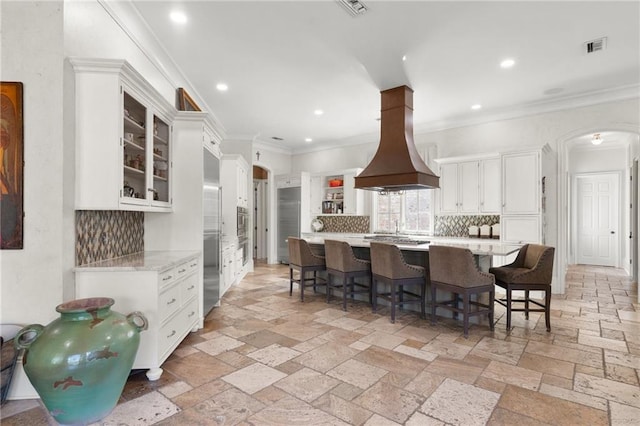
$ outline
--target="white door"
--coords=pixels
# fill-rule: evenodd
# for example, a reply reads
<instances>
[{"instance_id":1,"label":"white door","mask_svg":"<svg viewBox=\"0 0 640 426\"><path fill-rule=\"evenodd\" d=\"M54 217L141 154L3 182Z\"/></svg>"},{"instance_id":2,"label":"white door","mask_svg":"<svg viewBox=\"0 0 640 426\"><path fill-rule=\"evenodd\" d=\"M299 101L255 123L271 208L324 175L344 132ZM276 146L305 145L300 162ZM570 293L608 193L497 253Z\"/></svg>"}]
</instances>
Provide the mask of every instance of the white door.
<instances>
[{"instance_id":1,"label":"white door","mask_svg":"<svg viewBox=\"0 0 640 426\"><path fill-rule=\"evenodd\" d=\"M618 174L610 173L606 174L576 176L577 206L576 205L577 221L577 263L584 264L610 266L618 266L619 228L619 201Z\"/></svg>"}]
</instances>

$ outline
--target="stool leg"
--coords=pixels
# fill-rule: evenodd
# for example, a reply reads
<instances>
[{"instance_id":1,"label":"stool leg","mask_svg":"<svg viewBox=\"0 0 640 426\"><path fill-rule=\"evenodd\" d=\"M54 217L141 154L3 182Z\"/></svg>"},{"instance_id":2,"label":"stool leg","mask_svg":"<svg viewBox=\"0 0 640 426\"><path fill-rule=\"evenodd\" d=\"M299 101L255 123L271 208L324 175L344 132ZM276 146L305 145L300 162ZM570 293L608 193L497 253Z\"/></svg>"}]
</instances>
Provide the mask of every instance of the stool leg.
<instances>
[{"instance_id":1,"label":"stool leg","mask_svg":"<svg viewBox=\"0 0 640 426\"><path fill-rule=\"evenodd\" d=\"M551 291L549 287L545 292L545 316L546 328L547 332L550 332L551 328L550 327L550 309L551 295Z\"/></svg>"},{"instance_id":2,"label":"stool leg","mask_svg":"<svg viewBox=\"0 0 640 426\"><path fill-rule=\"evenodd\" d=\"M331 290L331 282L332 274L328 273L327 273L326 292L326 303L328 303L330 302Z\"/></svg>"},{"instance_id":3,"label":"stool leg","mask_svg":"<svg viewBox=\"0 0 640 426\"><path fill-rule=\"evenodd\" d=\"M528 320L529 318L529 290L525 290L525 319Z\"/></svg>"},{"instance_id":4,"label":"stool leg","mask_svg":"<svg viewBox=\"0 0 640 426\"><path fill-rule=\"evenodd\" d=\"M313 271L313 287L314 293L316 292L317 278L317 271Z\"/></svg>"},{"instance_id":5,"label":"stool leg","mask_svg":"<svg viewBox=\"0 0 640 426\"><path fill-rule=\"evenodd\" d=\"M490 330L493 331L494 329L494 310L495 292L494 290L490 290L489 299L489 311L488 315L490 324Z\"/></svg>"},{"instance_id":6,"label":"stool leg","mask_svg":"<svg viewBox=\"0 0 640 426\"><path fill-rule=\"evenodd\" d=\"M377 281L372 275L371 284L371 296L372 312L375 313L377 312Z\"/></svg>"},{"instance_id":7,"label":"stool leg","mask_svg":"<svg viewBox=\"0 0 640 426\"><path fill-rule=\"evenodd\" d=\"M435 325L436 323L436 287L432 281L431 286L431 325Z\"/></svg>"},{"instance_id":8,"label":"stool leg","mask_svg":"<svg viewBox=\"0 0 640 426\"><path fill-rule=\"evenodd\" d=\"M347 294L348 280L346 275L347 274L343 275L343 311L345 311L347 310L346 306L347 302Z\"/></svg>"},{"instance_id":9,"label":"stool leg","mask_svg":"<svg viewBox=\"0 0 640 426\"><path fill-rule=\"evenodd\" d=\"M300 287L301 301L304 302L304 298L305 278L305 272L304 268L301 268L300 275Z\"/></svg>"},{"instance_id":10,"label":"stool leg","mask_svg":"<svg viewBox=\"0 0 640 426\"><path fill-rule=\"evenodd\" d=\"M426 301L426 281L421 284L421 317L422 319L426 319L426 305L425 307Z\"/></svg>"},{"instance_id":11,"label":"stool leg","mask_svg":"<svg viewBox=\"0 0 640 426\"><path fill-rule=\"evenodd\" d=\"M290 267L290 292L289 296L292 296L293 284L293 268Z\"/></svg>"},{"instance_id":12,"label":"stool leg","mask_svg":"<svg viewBox=\"0 0 640 426\"><path fill-rule=\"evenodd\" d=\"M463 329L464 337L468 339L469 319L469 313L470 305L469 294L465 292L463 295L462 299L463 303Z\"/></svg>"},{"instance_id":13,"label":"stool leg","mask_svg":"<svg viewBox=\"0 0 640 426\"><path fill-rule=\"evenodd\" d=\"M391 323L395 323L396 300L396 286L394 281L392 279L391 284Z\"/></svg>"},{"instance_id":14,"label":"stool leg","mask_svg":"<svg viewBox=\"0 0 640 426\"><path fill-rule=\"evenodd\" d=\"M507 330L511 330L511 310L512 296L511 289L507 288L506 294L507 292L507 326L506 324Z\"/></svg>"}]
</instances>

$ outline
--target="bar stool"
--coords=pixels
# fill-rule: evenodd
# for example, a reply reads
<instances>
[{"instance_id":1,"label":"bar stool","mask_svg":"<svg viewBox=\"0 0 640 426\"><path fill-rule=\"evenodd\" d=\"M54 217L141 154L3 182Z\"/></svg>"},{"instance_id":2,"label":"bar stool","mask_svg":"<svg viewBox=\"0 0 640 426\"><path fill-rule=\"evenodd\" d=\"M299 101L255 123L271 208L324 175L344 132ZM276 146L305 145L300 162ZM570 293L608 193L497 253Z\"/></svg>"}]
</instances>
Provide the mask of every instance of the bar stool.
<instances>
[{"instance_id":1,"label":"bar stool","mask_svg":"<svg viewBox=\"0 0 640 426\"><path fill-rule=\"evenodd\" d=\"M525 244L520 250L514 262L508 265L490 268L489 272L495 275L497 285L506 290L506 298L495 301L507 308L507 330L511 329L511 312L525 312L525 319L529 320L529 312L544 312L545 318L546 331L550 333L550 317L551 287L555 247L533 244ZM539 302L530 298L530 291L545 291L544 301ZM514 291L524 291L524 299L512 299L512 293ZM523 303L524 307L516 309L512 307L512 303ZM540 308L530 308L530 304L534 304Z\"/></svg>"},{"instance_id":2,"label":"bar stool","mask_svg":"<svg viewBox=\"0 0 640 426\"><path fill-rule=\"evenodd\" d=\"M468 249L463 248L431 245L429 249L429 257L431 285L431 324L436 325L436 308L443 308L453 312L456 319L458 313L463 313L463 329L464 337L468 339L469 317L487 314L489 319L490 330L494 329L493 319L494 311L495 277L491 274L480 271L475 262L472 252ZM437 301L436 294L437 289L453 293L452 300ZM478 300L472 301L470 296L489 292L489 303L483 303ZM460 294L462 298L463 306L459 308ZM472 311L470 306L477 307Z\"/></svg>"},{"instance_id":3,"label":"bar stool","mask_svg":"<svg viewBox=\"0 0 640 426\"><path fill-rule=\"evenodd\" d=\"M369 302L371 303L371 262L355 257L352 247L345 241L329 240L325 239L325 253L327 273L327 283L326 287L327 303L329 303L332 289L338 288L342 289L343 310L346 311L347 298L348 294L353 299L355 294L367 293ZM368 277L368 284L359 283L354 280L358 277ZM340 283L332 284L332 275L342 280Z\"/></svg>"},{"instance_id":4,"label":"bar stool","mask_svg":"<svg viewBox=\"0 0 640 426\"><path fill-rule=\"evenodd\" d=\"M377 301L378 297L390 302L391 308L391 322L395 323L396 305L402 309L404 305L416 303L420 304L422 318L425 318L426 279L427 279L425 268L421 266L406 263L401 251L396 245L371 241L370 245L372 276L372 298L373 312L377 312ZM389 287L389 292L378 293L377 288L378 282L386 283ZM414 286L418 289L414 291L406 290L404 286ZM410 297L407 301L404 296Z\"/></svg>"},{"instance_id":5,"label":"bar stool","mask_svg":"<svg viewBox=\"0 0 640 426\"><path fill-rule=\"evenodd\" d=\"M325 257L314 254L306 240L293 237L288 237L290 280L290 296L292 295L293 285L294 282L299 284L301 293L300 294L301 301L304 301L304 288L312 285L315 293L317 285L326 285L326 279L317 276L317 271L326 271ZM299 271L299 277L294 280L294 269ZM306 275L309 272L313 272L313 277L307 278Z\"/></svg>"}]
</instances>

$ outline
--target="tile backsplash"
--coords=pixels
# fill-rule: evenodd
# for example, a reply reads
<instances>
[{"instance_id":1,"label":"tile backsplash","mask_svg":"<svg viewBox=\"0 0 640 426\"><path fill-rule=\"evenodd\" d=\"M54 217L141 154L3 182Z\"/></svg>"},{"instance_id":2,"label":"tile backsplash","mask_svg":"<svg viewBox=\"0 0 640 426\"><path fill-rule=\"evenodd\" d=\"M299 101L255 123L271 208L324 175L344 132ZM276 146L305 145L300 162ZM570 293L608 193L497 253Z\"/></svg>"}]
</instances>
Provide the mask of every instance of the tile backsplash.
<instances>
[{"instance_id":1,"label":"tile backsplash","mask_svg":"<svg viewBox=\"0 0 640 426\"><path fill-rule=\"evenodd\" d=\"M103 260L111 259L139 252L144 251L144 212L114 211L98 211L78 210L75 215L76 251L76 266Z\"/></svg>"},{"instance_id":2,"label":"tile backsplash","mask_svg":"<svg viewBox=\"0 0 640 426\"><path fill-rule=\"evenodd\" d=\"M370 217L368 216L345 215L341 216L324 216L322 215L317 217L324 225L321 232L355 233L370 233Z\"/></svg>"},{"instance_id":3,"label":"tile backsplash","mask_svg":"<svg viewBox=\"0 0 640 426\"><path fill-rule=\"evenodd\" d=\"M500 215L478 215L462 216L448 215L446 216L435 216L435 227L434 232L436 236L446 236L467 237L470 226L492 225L500 222Z\"/></svg>"}]
</instances>

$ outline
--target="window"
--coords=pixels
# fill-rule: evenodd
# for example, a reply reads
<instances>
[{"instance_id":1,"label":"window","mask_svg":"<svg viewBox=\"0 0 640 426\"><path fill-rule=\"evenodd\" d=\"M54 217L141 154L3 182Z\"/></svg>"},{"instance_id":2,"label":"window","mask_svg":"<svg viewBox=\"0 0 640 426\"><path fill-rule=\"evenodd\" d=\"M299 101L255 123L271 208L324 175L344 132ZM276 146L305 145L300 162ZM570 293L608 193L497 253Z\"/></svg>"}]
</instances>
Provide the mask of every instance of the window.
<instances>
[{"instance_id":1,"label":"window","mask_svg":"<svg viewBox=\"0 0 640 426\"><path fill-rule=\"evenodd\" d=\"M425 190L409 190L411 191L380 193L375 193L373 197L374 203L374 230L381 232L412 232L419 233L431 231L431 191Z\"/></svg>"}]
</instances>

